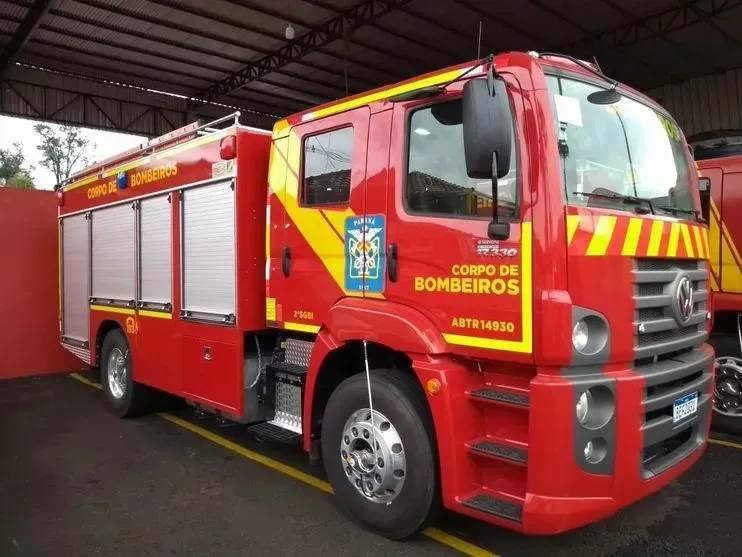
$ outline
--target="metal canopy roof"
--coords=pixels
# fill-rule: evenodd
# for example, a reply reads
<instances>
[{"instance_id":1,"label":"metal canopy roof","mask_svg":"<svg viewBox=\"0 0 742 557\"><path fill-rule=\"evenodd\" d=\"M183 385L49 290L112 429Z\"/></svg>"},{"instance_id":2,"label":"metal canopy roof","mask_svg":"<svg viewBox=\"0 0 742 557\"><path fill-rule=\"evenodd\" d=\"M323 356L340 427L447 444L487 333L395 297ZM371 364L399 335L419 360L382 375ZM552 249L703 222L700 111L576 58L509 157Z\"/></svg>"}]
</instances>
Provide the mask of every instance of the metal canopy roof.
<instances>
[{"instance_id":1,"label":"metal canopy roof","mask_svg":"<svg viewBox=\"0 0 742 557\"><path fill-rule=\"evenodd\" d=\"M179 126L198 115L217 116L235 107L245 111L244 122L266 128L278 117L344 96L462 61L502 50L560 51L590 59L594 55L606 73L644 91L690 78L742 67L742 0L430 0L0 0L0 111L5 113L154 135ZM292 41L286 40L285 29L290 23L296 35ZM478 36L481 21L481 46Z\"/></svg>"}]
</instances>

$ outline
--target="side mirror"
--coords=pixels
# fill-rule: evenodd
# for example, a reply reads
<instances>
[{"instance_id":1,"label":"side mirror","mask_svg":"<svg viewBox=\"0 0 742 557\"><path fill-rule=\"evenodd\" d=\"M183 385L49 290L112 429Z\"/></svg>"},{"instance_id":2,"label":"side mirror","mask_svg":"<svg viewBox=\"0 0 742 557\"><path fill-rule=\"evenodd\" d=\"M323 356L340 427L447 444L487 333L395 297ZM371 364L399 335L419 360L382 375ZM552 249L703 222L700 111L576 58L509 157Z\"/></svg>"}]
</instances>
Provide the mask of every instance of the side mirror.
<instances>
[{"instance_id":1,"label":"side mirror","mask_svg":"<svg viewBox=\"0 0 742 557\"><path fill-rule=\"evenodd\" d=\"M478 78L467 82L463 89L463 129L466 166L469 177L478 179L493 178L500 178L508 174L510 167L512 140L512 116L505 82L500 79L491 79L492 89L488 88L488 79ZM497 173L493 177L492 170L493 153L497 156Z\"/></svg>"},{"instance_id":2,"label":"side mirror","mask_svg":"<svg viewBox=\"0 0 742 557\"><path fill-rule=\"evenodd\" d=\"M467 173L471 178L492 179L493 219L488 226L488 236L493 239L506 240L510 235L510 223L498 220L498 179L509 174L512 152L512 137L513 131L511 111L505 82L500 79L486 79L480 78L470 80L464 85L463 114L463 127L465 155Z\"/></svg>"}]
</instances>

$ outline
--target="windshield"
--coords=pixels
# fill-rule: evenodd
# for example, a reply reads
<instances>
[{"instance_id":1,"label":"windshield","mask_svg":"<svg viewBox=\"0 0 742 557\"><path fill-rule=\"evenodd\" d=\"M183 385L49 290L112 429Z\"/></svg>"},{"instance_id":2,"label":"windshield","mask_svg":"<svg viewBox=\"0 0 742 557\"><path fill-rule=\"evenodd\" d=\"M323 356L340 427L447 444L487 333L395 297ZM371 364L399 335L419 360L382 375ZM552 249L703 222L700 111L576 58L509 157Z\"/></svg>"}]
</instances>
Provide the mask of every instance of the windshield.
<instances>
[{"instance_id":1,"label":"windshield","mask_svg":"<svg viewBox=\"0 0 742 557\"><path fill-rule=\"evenodd\" d=\"M632 196L649 199L658 214L678 213L671 208L692 212L695 208L692 193L692 178L682 133L673 121L644 104L623 96L619 102L611 105L591 104L586 97L601 88L578 80L553 76L546 76L555 111L566 201L572 205L602 206L631 210L636 208L610 199L610 195ZM679 213L678 217L689 218L692 214Z\"/></svg>"}]
</instances>

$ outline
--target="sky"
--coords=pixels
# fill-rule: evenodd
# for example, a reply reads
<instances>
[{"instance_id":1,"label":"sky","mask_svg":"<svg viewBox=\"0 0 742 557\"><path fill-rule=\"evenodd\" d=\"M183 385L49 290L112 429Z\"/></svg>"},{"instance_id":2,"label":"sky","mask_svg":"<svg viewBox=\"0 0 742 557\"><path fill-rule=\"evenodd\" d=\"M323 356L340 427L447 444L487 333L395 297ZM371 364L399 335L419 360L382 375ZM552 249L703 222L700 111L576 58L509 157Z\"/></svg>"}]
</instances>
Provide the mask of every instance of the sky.
<instances>
[{"instance_id":1,"label":"sky","mask_svg":"<svg viewBox=\"0 0 742 557\"><path fill-rule=\"evenodd\" d=\"M26 166L35 166L31 174L38 189L53 189L55 180L53 173L40 165L40 153L37 148L40 140L33 127L38 121L4 116L0 116L0 148L10 148L14 142L20 142L26 161ZM83 128L85 137L89 138L96 144L96 148L91 153L91 159L101 160L118 153L139 145L147 140L147 138L133 135ZM55 124L48 124L55 130L60 127ZM74 168L75 172L82 168Z\"/></svg>"}]
</instances>

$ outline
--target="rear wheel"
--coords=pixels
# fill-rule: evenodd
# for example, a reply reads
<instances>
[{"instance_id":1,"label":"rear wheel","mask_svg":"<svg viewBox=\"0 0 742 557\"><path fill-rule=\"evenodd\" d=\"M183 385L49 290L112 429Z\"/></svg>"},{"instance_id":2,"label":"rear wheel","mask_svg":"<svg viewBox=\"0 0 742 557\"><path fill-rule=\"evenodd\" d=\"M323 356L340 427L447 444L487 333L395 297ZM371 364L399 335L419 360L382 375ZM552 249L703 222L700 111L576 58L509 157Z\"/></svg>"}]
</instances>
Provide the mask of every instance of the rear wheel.
<instances>
[{"instance_id":1,"label":"rear wheel","mask_svg":"<svg viewBox=\"0 0 742 557\"><path fill-rule=\"evenodd\" d=\"M716 351L714 397L714 408L712 424L713 429L717 431L738 434L742 434L742 355L740 351L738 335L718 335L712 336L710 342Z\"/></svg>"},{"instance_id":2,"label":"rear wheel","mask_svg":"<svg viewBox=\"0 0 742 557\"><path fill-rule=\"evenodd\" d=\"M133 417L140 415L148 411L153 399L153 391L148 387L134 382L132 374L132 362L127 339L121 329L115 329L106 334L101 346L100 361L101 383L105 406L111 413L120 418Z\"/></svg>"},{"instance_id":3,"label":"rear wheel","mask_svg":"<svg viewBox=\"0 0 742 557\"><path fill-rule=\"evenodd\" d=\"M434 519L440 507L439 476L432 423L424 396L415 378L390 370L377 370L372 375L373 420L370 408L365 374L352 376L340 384L330 397L323 417L322 434L322 451L326 472L341 505L352 518L371 531L392 539L403 539L418 532Z\"/></svg>"}]
</instances>

